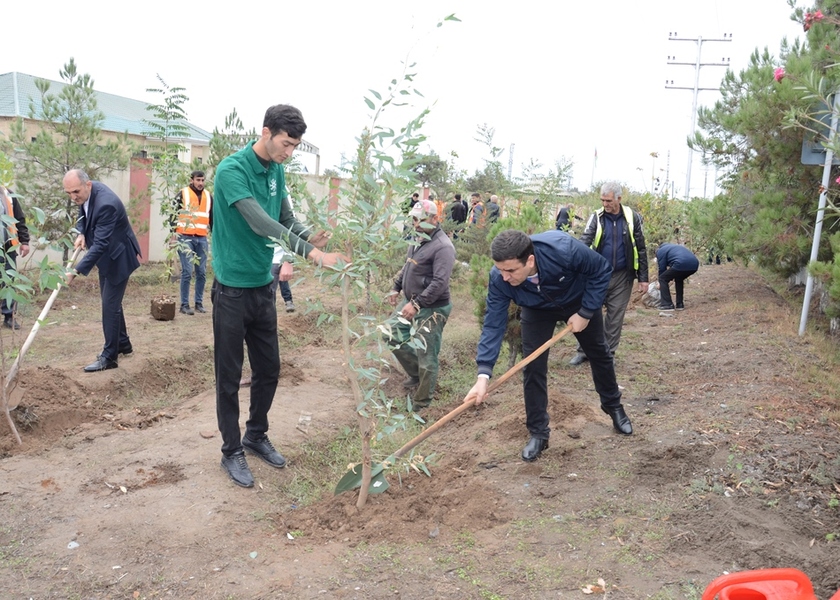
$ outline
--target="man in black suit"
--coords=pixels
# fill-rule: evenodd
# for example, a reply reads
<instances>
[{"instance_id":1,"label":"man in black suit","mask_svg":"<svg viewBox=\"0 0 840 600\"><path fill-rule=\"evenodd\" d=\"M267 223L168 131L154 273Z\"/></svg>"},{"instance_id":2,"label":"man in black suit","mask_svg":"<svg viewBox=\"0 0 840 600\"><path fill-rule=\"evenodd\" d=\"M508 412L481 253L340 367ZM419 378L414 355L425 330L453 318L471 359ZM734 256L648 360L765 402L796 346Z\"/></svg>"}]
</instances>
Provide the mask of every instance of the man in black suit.
<instances>
[{"instance_id":1,"label":"man in black suit","mask_svg":"<svg viewBox=\"0 0 840 600\"><path fill-rule=\"evenodd\" d=\"M101 182L91 181L88 175L80 169L74 169L67 172L63 180L64 190L75 204L80 207L78 226L80 233L74 243L75 247L87 248L87 252L72 271L67 274L67 283L70 284L77 274L88 275L94 266L98 266L102 308L102 321L105 344L102 352L93 363L84 367L84 372L97 372L117 367L118 354L131 354L132 348L127 332L122 307L122 302L130 274L139 267L140 248L123 204L116 194Z\"/></svg>"}]
</instances>

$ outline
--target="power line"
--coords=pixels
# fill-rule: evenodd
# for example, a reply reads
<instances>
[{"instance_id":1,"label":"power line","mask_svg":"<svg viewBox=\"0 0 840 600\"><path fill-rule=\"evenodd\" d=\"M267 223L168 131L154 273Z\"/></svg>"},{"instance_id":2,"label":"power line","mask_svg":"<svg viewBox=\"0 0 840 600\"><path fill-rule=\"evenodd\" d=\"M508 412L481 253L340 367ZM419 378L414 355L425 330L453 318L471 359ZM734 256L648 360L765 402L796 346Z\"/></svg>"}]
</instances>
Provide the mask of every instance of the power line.
<instances>
[{"instance_id":1,"label":"power line","mask_svg":"<svg viewBox=\"0 0 840 600\"><path fill-rule=\"evenodd\" d=\"M700 91L716 91L720 88L712 88L700 87L699 81L701 66L718 66L729 67L730 59L726 57L717 62L701 62L702 46L703 42L732 42L732 33L724 33L722 38L704 38L700 36L695 38L679 37L677 32L669 32L669 41L688 41L695 42L697 49L696 60L692 62L684 62L677 60L676 56L668 56L667 65L688 66L693 66L695 71L695 78L693 87L680 86L674 85L674 80L666 80L666 89L680 89L693 91L692 117L690 137L694 137L696 126L698 95ZM693 149L689 146L686 180L685 200L690 200L690 195L691 174L693 158Z\"/></svg>"}]
</instances>

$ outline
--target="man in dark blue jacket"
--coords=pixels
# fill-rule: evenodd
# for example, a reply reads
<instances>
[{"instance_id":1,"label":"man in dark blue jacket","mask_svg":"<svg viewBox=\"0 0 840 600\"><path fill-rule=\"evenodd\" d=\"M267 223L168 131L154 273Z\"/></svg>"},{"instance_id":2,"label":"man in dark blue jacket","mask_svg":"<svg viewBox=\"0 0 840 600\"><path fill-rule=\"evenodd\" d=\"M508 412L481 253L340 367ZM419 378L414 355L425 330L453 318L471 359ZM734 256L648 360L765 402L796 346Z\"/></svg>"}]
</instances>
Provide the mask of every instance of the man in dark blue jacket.
<instances>
[{"instance_id":1,"label":"man in dark blue jacket","mask_svg":"<svg viewBox=\"0 0 840 600\"><path fill-rule=\"evenodd\" d=\"M675 285L676 305L676 310L684 310L684 281L692 275L696 273L699 268L699 260L688 248L676 244L664 243L657 249L656 254L658 264L660 296L660 310L671 311L675 310L675 305L672 303L669 286L670 281L673 280Z\"/></svg>"},{"instance_id":2,"label":"man in dark blue jacket","mask_svg":"<svg viewBox=\"0 0 840 600\"><path fill-rule=\"evenodd\" d=\"M566 321L589 358L596 391L599 395L602 410L610 416L616 430L625 435L632 434L632 426L622 406L612 358L604 336L602 307L612 271L608 261L565 232L551 231L530 236L520 231L508 230L499 234L492 242L491 251L495 265L490 274L484 323L477 351L478 379L467 397L476 395L478 404L485 399L489 379L498 356L507 324L510 301L522 307L521 320L523 356L527 356L551 338L558 321ZM524 394L527 426L531 436L522 453L523 461L533 461L548 447L549 425L547 383L548 351L524 368Z\"/></svg>"},{"instance_id":3,"label":"man in dark blue jacket","mask_svg":"<svg viewBox=\"0 0 840 600\"><path fill-rule=\"evenodd\" d=\"M94 266L98 267L102 307L102 321L105 343L102 352L93 363L83 368L85 372L95 372L116 368L118 354L131 354L132 347L126 328L122 306L122 302L130 274L139 267L140 248L128 218L124 205L114 192L100 182L91 180L85 172L79 169L74 169L67 172L63 180L64 189L74 203L81 208L77 227L80 232L75 242L75 247L87 248L87 253L67 276L67 284L71 283L76 274L88 275Z\"/></svg>"}]
</instances>

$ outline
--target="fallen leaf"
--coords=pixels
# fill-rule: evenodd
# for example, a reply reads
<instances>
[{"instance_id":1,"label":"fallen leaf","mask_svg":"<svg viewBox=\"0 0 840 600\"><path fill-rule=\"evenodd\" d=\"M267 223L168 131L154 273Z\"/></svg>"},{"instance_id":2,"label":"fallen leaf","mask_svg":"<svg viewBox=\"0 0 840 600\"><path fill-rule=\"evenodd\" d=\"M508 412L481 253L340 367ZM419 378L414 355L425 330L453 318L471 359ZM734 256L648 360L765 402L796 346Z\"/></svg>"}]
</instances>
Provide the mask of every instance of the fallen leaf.
<instances>
[{"instance_id":1,"label":"fallen leaf","mask_svg":"<svg viewBox=\"0 0 840 600\"><path fill-rule=\"evenodd\" d=\"M809 547L813 547L815 543L815 537L814 539L810 540Z\"/></svg>"},{"instance_id":2,"label":"fallen leaf","mask_svg":"<svg viewBox=\"0 0 840 600\"><path fill-rule=\"evenodd\" d=\"M200 431L200 436L205 439L210 439L214 437L216 435L214 431Z\"/></svg>"},{"instance_id":3,"label":"fallen leaf","mask_svg":"<svg viewBox=\"0 0 840 600\"><path fill-rule=\"evenodd\" d=\"M124 486L120 486L120 491L121 489L122 493L127 494L127 488Z\"/></svg>"}]
</instances>

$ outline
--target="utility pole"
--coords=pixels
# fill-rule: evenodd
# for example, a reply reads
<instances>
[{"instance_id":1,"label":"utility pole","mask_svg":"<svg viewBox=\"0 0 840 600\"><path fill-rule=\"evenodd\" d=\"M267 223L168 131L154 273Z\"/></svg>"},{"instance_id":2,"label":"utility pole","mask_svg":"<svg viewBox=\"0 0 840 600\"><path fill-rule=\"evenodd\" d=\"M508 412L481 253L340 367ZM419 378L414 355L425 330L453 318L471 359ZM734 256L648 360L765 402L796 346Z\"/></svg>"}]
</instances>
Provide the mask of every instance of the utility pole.
<instances>
[{"instance_id":1,"label":"utility pole","mask_svg":"<svg viewBox=\"0 0 840 600\"><path fill-rule=\"evenodd\" d=\"M511 143L509 151L508 172L508 180L511 181L512 179L513 160L515 143Z\"/></svg>"},{"instance_id":2,"label":"utility pole","mask_svg":"<svg viewBox=\"0 0 840 600\"><path fill-rule=\"evenodd\" d=\"M695 79L693 87L675 86L673 80L666 80L666 89L681 89L693 91L692 120L691 124L690 137L694 136L696 128L698 93L702 91L714 91L720 88L708 88L700 87L700 69L704 66L729 66L729 58L722 58L720 62L701 62L702 46L703 42L732 42L732 33L724 33L722 38L711 38L705 39L701 36L694 38L679 37L677 32L669 32L669 41L688 41L695 42L697 47L696 61L692 62L682 62L677 60L676 56L668 56L667 65L693 66L695 70ZM693 157L693 150L689 147L686 179L685 200L690 200L690 188Z\"/></svg>"}]
</instances>

